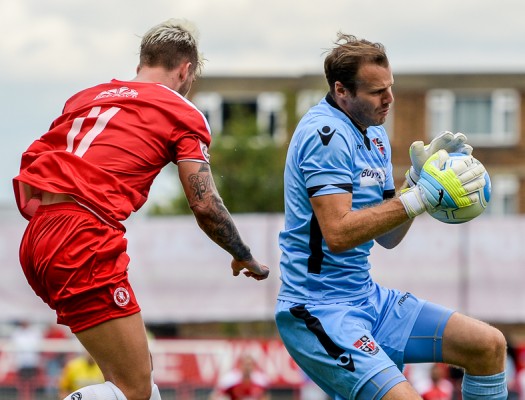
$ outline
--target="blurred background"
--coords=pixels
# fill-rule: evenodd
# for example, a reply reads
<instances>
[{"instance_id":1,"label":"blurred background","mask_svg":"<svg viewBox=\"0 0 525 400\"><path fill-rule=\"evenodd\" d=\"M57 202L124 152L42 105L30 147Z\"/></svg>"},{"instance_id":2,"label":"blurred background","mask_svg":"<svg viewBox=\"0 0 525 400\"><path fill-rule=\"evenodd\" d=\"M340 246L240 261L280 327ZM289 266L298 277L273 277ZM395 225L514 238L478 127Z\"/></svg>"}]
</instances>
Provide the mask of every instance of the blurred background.
<instances>
[{"instance_id":1,"label":"blurred background","mask_svg":"<svg viewBox=\"0 0 525 400\"><path fill-rule=\"evenodd\" d=\"M67 330L56 326L54 314L30 291L18 264L18 243L27 222L15 211L11 180L18 172L20 155L30 143L44 133L69 96L79 90L113 78L130 79L134 76L141 34L168 17L187 18L198 25L205 64L202 76L194 85L189 97L208 118L214 136L210 153L216 183L241 232L257 257L271 267L271 277L262 283L230 276L229 256L207 239L195 224L180 190L175 166L167 167L154 184L147 205L126 223L131 260L130 275L151 335L156 378L165 399L222 399L221 378L241 366L244 356L250 355L254 369L264 375L268 399L324 399L290 359L280 341L273 322L273 309L279 284L277 236L283 224L283 165L289 139L300 116L328 92L323 75L323 57L340 31L385 44L394 73L394 107L385 125L391 140L396 181L399 186L409 165L408 148L415 139L427 142L441 130L464 131L475 149L474 154L486 167L492 179L492 197L487 211L474 221L454 227L425 216L418 218L402 245L390 251L377 247L372 250L373 276L379 283L405 290L494 324L504 332L509 342L509 379L513 398L525 398L519 381L525 381L525 245L525 25L520 22L525 6L520 0L492 2L446 0L433 3L404 0L382 4L344 0L324 1L323 6L298 0L257 2L229 0L219 2L151 0L147 4L137 1L0 0L0 139L0 264L3 268L0 283L0 399L58 399L67 363L84 354ZM410 366L405 372L422 394L436 383L453 399L460 373L437 366Z\"/></svg>"}]
</instances>

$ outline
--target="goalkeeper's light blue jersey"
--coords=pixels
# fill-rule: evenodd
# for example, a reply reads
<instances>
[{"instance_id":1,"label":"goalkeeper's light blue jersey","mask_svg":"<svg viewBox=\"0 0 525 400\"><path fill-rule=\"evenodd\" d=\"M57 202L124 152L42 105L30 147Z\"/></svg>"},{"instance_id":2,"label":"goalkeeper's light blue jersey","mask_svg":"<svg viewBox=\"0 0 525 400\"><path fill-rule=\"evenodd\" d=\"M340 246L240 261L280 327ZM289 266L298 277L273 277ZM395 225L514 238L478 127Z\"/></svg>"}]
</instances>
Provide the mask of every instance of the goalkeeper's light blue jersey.
<instances>
[{"instance_id":1,"label":"goalkeeper's light blue jersey","mask_svg":"<svg viewBox=\"0 0 525 400\"><path fill-rule=\"evenodd\" d=\"M392 171L390 144L385 129L381 126L369 127L364 135L328 94L320 103L311 108L300 121L292 138L288 151L284 175L285 193L285 226L278 237L282 254L280 263L282 284L279 295L279 299L300 303L312 302L319 303L333 303L343 300L357 300L368 295L373 285L369 272L370 266L368 259L373 240L345 252L336 254L330 252L323 238L309 201L310 197L349 192L353 194L352 209L356 210L381 202L395 193Z\"/></svg>"}]
</instances>

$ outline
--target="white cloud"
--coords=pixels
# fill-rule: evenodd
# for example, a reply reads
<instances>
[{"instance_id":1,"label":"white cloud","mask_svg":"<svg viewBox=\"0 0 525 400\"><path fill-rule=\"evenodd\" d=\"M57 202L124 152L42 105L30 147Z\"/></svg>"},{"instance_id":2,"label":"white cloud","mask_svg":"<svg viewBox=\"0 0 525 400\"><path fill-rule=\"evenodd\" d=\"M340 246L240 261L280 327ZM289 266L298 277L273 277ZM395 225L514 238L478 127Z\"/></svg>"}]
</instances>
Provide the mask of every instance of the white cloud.
<instances>
[{"instance_id":1,"label":"white cloud","mask_svg":"<svg viewBox=\"0 0 525 400\"><path fill-rule=\"evenodd\" d=\"M140 35L152 25L170 17L184 17L196 22L201 32L202 49L207 60L205 73L301 73L321 70L323 49L330 47L338 30L384 43L389 51L395 69L431 69L480 67L480 61L490 68L525 67L525 54L521 50L525 44L525 28L520 19L525 7L521 0L503 0L496 2L474 0L427 2L408 0L369 2L346 0L326 0L322 3L299 0L268 0L260 2L244 0L194 1L152 0L146 3L136 0L82 0L73 2L65 0L0 0L2 7L0 22L2 64L0 74L18 80L45 79L55 80L98 79L116 73L132 73L135 67Z\"/></svg>"},{"instance_id":2,"label":"white cloud","mask_svg":"<svg viewBox=\"0 0 525 400\"><path fill-rule=\"evenodd\" d=\"M475 0L448 0L432 1L410 0L382 1L332 0L316 1L294 0L148 0L0 0L0 82L2 86L0 132L4 146L0 146L0 201L11 197L9 180L17 171L19 154L32 139L40 135L59 111L67 97L83 87L113 78L128 79L133 77L137 60L140 36L153 25L171 17L186 18L196 23L200 31L201 49L207 59L204 74L278 74L322 72L323 51L331 46L338 30L385 44L395 73L407 71L525 71L525 25L521 20L525 10L525 2L518 0L483 1Z\"/></svg>"}]
</instances>

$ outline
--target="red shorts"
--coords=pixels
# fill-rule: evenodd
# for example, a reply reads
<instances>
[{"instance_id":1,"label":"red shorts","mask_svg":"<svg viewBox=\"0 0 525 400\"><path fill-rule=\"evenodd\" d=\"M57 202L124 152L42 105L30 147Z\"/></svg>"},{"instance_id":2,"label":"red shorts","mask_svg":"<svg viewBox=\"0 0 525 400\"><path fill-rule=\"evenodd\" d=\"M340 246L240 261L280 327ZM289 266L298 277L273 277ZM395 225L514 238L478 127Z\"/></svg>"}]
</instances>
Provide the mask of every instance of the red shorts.
<instances>
[{"instance_id":1,"label":"red shorts","mask_svg":"<svg viewBox=\"0 0 525 400\"><path fill-rule=\"evenodd\" d=\"M29 223L21 242L20 251L20 260L25 276L36 294L57 313L57 323L69 326L73 334L109 320L130 315L141 311L128 280L128 269L127 241L124 237L124 232L107 225L86 209L75 203L59 203L40 207Z\"/></svg>"}]
</instances>

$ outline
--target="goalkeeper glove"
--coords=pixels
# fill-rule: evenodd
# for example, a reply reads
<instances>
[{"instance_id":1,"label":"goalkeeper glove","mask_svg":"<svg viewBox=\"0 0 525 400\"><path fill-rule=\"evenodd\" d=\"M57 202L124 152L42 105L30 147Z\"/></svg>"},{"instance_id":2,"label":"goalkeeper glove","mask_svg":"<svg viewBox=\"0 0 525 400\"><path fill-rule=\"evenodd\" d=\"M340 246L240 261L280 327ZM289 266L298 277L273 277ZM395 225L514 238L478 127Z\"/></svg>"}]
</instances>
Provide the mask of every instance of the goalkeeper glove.
<instances>
[{"instance_id":1,"label":"goalkeeper glove","mask_svg":"<svg viewBox=\"0 0 525 400\"><path fill-rule=\"evenodd\" d=\"M456 163L447 169L443 169L444 164L450 157L445 150L440 150L427 160L423 166L420 178L416 185L403 191L399 197L409 217L413 218L425 211L433 211L437 208L460 208L474 204L479 200L475 192L482 188L485 184L484 174L486 170L482 164L471 156L462 163Z\"/></svg>"},{"instance_id":2,"label":"goalkeeper glove","mask_svg":"<svg viewBox=\"0 0 525 400\"><path fill-rule=\"evenodd\" d=\"M455 134L447 131L444 131L430 142L430 144L426 145L421 141L413 142L409 149L409 153L412 165L405 175L408 185L411 187L415 185L419 179L422 167L431 155L442 149L447 151L449 153L461 153L467 155L471 155L473 148L466 143L467 138L464 134L459 132Z\"/></svg>"}]
</instances>

